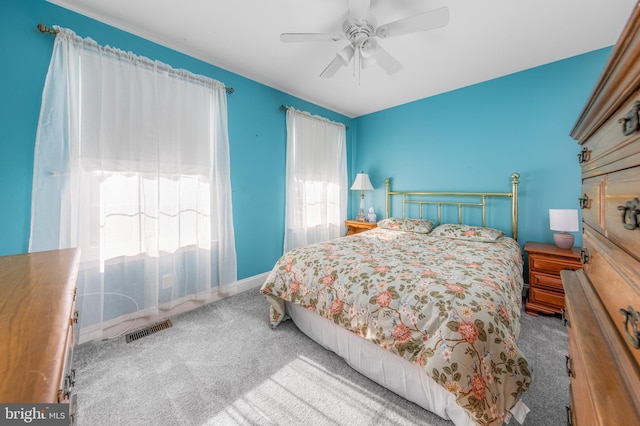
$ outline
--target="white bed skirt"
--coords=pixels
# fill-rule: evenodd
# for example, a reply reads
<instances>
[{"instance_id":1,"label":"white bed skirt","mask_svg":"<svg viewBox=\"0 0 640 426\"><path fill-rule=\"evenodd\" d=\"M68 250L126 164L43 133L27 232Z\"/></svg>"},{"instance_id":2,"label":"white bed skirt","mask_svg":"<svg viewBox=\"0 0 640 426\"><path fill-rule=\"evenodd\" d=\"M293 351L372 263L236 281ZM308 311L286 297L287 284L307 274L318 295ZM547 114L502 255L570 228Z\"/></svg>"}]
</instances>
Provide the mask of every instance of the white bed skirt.
<instances>
[{"instance_id":1,"label":"white bed skirt","mask_svg":"<svg viewBox=\"0 0 640 426\"><path fill-rule=\"evenodd\" d=\"M344 358L349 365L357 371L372 380L406 399L447 420L451 420L456 426L471 426L475 425L467 413L457 404L453 395L430 378L421 367L413 364L397 355L385 350L374 344L318 315L314 312L296 304L286 302L286 311L300 330L322 346Z\"/></svg>"}]
</instances>

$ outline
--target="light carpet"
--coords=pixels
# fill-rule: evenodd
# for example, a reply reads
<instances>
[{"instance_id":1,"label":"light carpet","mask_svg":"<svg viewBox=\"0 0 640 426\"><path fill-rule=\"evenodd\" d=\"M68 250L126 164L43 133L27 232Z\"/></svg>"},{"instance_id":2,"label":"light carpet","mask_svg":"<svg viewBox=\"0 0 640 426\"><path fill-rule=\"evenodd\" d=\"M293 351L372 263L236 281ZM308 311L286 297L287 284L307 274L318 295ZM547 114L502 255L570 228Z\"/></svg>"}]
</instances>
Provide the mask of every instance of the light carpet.
<instances>
[{"instance_id":1,"label":"light carpet","mask_svg":"<svg viewBox=\"0 0 640 426\"><path fill-rule=\"evenodd\" d=\"M78 404L78 426L125 425L186 425L355 425L407 425L448 426L452 424L385 389L351 369L343 360L302 334L291 321L284 322L274 330L270 329L268 319L268 302L254 289L204 306L171 319L173 327L129 343L122 337L105 341L90 342L76 347L74 355ZM522 399L531 410L524 425L539 426L566 424L566 407L569 403L569 381L564 370L568 339L560 318L523 315L520 345L529 359L534 376L533 383Z\"/></svg>"}]
</instances>

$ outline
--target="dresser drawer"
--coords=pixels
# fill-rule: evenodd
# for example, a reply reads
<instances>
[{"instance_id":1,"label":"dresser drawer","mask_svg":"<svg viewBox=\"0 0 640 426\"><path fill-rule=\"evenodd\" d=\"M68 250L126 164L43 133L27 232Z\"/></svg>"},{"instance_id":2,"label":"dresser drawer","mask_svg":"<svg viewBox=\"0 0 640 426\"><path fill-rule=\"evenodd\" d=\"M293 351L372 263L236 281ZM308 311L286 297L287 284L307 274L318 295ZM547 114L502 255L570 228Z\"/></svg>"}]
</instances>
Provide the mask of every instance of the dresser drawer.
<instances>
[{"instance_id":1,"label":"dresser drawer","mask_svg":"<svg viewBox=\"0 0 640 426\"><path fill-rule=\"evenodd\" d=\"M583 271L562 271L562 277L566 295L566 309L568 320L568 330L570 365L572 372L571 383L572 407L577 425L596 425L600 426L640 424L639 396L636 390L640 384L639 372L634 366L629 354L620 347L621 342L613 329L613 325L593 288L592 283Z\"/></svg>"},{"instance_id":2,"label":"dresser drawer","mask_svg":"<svg viewBox=\"0 0 640 426\"><path fill-rule=\"evenodd\" d=\"M567 327L569 355L565 361L567 373L570 377L571 406L575 425L588 425L588 422L595 418L594 405L593 397L590 392L584 370L583 362L578 349L574 332L571 327ZM571 321L571 315L569 314L569 321Z\"/></svg>"},{"instance_id":3,"label":"dresser drawer","mask_svg":"<svg viewBox=\"0 0 640 426\"><path fill-rule=\"evenodd\" d=\"M73 353L75 342L75 334L74 329L75 321L75 314L70 320L70 325L67 337L67 350L63 370L63 375L60 379L57 395L57 403L69 403L74 392L75 382L75 370L72 365L73 359Z\"/></svg>"},{"instance_id":4,"label":"dresser drawer","mask_svg":"<svg viewBox=\"0 0 640 426\"><path fill-rule=\"evenodd\" d=\"M640 101L640 89L629 97L613 115L613 117L601 126L597 130L582 146L581 150L586 150L584 155L585 159L582 163L583 175L592 175L596 173L594 169L601 168L608 172L625 167L629 167L639 163L637 161L640 156L640 143L636 143L640 140L640 132L636 131L628 135L623 134L623 124L618 121L625 118L635 107L636 102ZM607 165L610 165L617 161L615 168L607 169Z\"/></svg>"},{"instance_id":5,"label":"dresser drawer","mask_svg":"<svg viewBox=\"0 0 640 426\"><path fill-rule=\"evenodd\" d=\"M544 272L559 275L560 270L569 269L580 269L582 266L580 262L574 259L561 259L556 257L536 256L530 256L529 263L530 270L538 272Z\"/></svg>"},{"instance_id":6,"label":"dresser drawer","mask_svg":"<svg viewBox=\"0 0 640 426\"><path fill-rule=\"evenodd\" d=\"M623 315L619 311L631 307L636 311L640 311L640 270L638 262L613 244L603 236L586 226L583 236L583 246L588 254L588 261L583 267L592 283L594 289L615 326L621 341L625 342L627 349L636 362L640 364L640 350L633 347L628 338Z\"/></svg>"},{"instance_id":7,"label":"dresser drawer","mask_svg":"<svg viewBox=\"0 0 640 426\"><path fill-rule=\"evenodd\" d=\"M626 229L632 226L633 220L628 213L623 223L623 213L619 208L631 205L636 209L640 209L640 167L635 167L630 169L610 174L607 178L604 206L605 210L605 227L608 236L613 242L624 250L633 257L640 260L640 228ZM640 215L638 215L636 221L640 221ZM638 204L634 204L637 199Z\"/></svg>"}]
</instances>

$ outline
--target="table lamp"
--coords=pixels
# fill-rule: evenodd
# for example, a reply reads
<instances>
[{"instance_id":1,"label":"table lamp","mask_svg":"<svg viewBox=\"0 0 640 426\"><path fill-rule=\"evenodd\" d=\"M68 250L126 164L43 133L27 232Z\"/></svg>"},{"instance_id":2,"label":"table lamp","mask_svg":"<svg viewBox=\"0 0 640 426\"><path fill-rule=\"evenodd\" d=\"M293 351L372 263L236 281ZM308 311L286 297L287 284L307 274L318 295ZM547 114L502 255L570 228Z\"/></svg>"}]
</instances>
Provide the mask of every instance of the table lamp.
<instances>
[{"instance_id":1,"label":"table lamp","mask_svg":"<svg viewBox=\"0 0 640 426\"><path fill-rule=\"evenodd\" d=\"M360 190L361 192L360 209L358 214L356 217L356 221L365 222L366 218L364 211L364 190L372 190L374 189L367 174L362 172L357 175L355 180L350 190Z\"/></svg>"},{"instance_id":2,"label":"table lamp","mask_svg":"<svg viewBox=\"0 0 640 426\"><path fill-rule=\"evenodd\" d=\"M578 218L578 213L576 209L549 209L550 229L556 231L560 231L554 234L554 240L556 247L564 249L569 249L573 247L575 236L568 232L575 232L579 231Z\"/></svg>"}]
</instances>

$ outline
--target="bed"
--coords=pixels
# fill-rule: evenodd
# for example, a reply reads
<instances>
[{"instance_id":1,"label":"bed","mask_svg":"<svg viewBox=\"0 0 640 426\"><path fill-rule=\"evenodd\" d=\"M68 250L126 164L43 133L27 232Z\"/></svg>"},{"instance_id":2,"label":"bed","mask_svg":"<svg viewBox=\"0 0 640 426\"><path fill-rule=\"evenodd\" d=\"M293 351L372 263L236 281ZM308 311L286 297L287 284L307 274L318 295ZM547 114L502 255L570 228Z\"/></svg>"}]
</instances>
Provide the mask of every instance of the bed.
<instances>
[{"instance_id":1,"label":"bed","mask_svg":"<svg viewBox=\"0 0 640 426\"><path fill-rule=\"evenodd\" d=\"M299 329L321 345L343 357L353 368L388 389L457 425L500 425L514 415L521 423L528 409L518 400L531 382L528 360L517 345L523 286L523 255L517 240L518 173L511 176L511 191L490 193L391 191L390 179L386 179L386 217L372 230L294 249L283 255L273 267L261 289L270 306L270 321L273 328L290 317ZM510 199L510 234L487 225L487 211L492 199ZM402 206L402 215L391 214L397 198ZM479 223L470 224L468 219L476 217Z\"/></svg>"}]
</instances>

